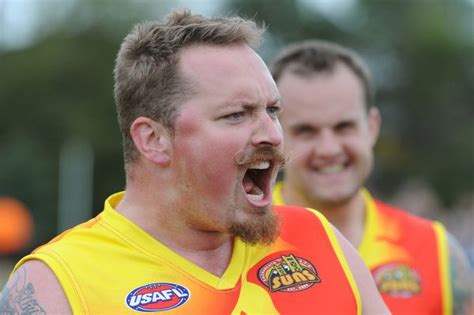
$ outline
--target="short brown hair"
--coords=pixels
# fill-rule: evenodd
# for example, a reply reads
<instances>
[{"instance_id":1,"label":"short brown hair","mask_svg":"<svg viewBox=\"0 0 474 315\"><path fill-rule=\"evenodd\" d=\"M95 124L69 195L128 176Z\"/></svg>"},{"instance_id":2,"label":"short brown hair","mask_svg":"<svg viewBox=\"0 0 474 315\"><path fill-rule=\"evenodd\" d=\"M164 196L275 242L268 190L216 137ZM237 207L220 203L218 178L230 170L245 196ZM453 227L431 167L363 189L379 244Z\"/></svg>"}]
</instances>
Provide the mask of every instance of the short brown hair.
<instances>
[{"instance_id":1,"label":"short brown hair","mask_svg":"<svg viewBox=\"0 0 474 315\"><path fill-rule=\"evenodd\" d=\"M291 44L280 52L271 63L270 70L275 81L277 82L285 71L289 71L294 74L306 77L322 72L332 72L338 63L342 63L348 67L360 80L363 86L366 105L367 109L374 105L374 95L369 68L359 55L354 51L334 43L320 40L309 40L302 42Z\"/></svg>"},{"instance_id":2,"label":"short brown hair","mask_svg":"<svg viewBox=\"0 0 474 315\"><path fill-rule=\"evenodd\" d=\"M172 12L163 25L157 22L140 23L136 25L123 41L116 59L114 74L115 84L114 93L119 126L122 134L124 159L125 164L133 161L137 158L138 154L130 134L130 126L137 117L143 116L148 117L160 122L173 133L178 106L190 93L189 85L178 71L178 56L180 49L196 44L222 45L239 44L246 44L253 48L257 47L260 42L264 29L257 26L255 22L238 17L212 18L191 14L188 10Z\"/></svg>"}]
</instances>

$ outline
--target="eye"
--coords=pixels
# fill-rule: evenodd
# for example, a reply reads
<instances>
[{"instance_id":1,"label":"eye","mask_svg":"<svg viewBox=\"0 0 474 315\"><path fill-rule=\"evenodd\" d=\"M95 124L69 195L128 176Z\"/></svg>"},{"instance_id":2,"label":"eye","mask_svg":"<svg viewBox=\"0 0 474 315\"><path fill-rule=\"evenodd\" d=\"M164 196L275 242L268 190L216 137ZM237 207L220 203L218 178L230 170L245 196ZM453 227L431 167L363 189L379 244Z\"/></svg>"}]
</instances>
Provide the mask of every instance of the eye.
<instances>
[{"instance_id":1,"label":"eye","mask_svg":"<svg viewBox=\"0 0 474 315\"><path fill-rule=\"evenodd\" d=\"M281 107L277 106L270 106L266 108L268 114L273 118L277 118L281 112L282 111Z\"/></svg>"},{"instance_id":2,"label":"eye","mask_svg":"<svg viewBox=\"0 0 474 315\"><path fill-rule=\"evenodd\" d=\"M310 126L304 125L300 126L294 126L296 127L292 128L292 132L293 136L298 137L304 139L308 139L314 137L312 136L316 134L316 129Z\"/></svg>"},{"instance_id":3,"label":"eye","mask_svg":"<svg viewBox=\"0 0 474 315\"><path fill-rule=\"evenodd\" d=\"M224 116L222 117L223 119L232 120L238 120L244 117L245 113L244 111L238 111L240 112L235 112Z\"/></svg>"},{"instance_id":4,"label":"eye","mask_svg":"<svg viewBox=\"0 0 474 315\"><path fill-rule=\"evenodd\" d=\"M356 125L355 122L351 121L345 121L336 125L335 128L337 132L342 132L342 133L351 131L351 130L355 129Z\"/></svg>"}]
</instances>

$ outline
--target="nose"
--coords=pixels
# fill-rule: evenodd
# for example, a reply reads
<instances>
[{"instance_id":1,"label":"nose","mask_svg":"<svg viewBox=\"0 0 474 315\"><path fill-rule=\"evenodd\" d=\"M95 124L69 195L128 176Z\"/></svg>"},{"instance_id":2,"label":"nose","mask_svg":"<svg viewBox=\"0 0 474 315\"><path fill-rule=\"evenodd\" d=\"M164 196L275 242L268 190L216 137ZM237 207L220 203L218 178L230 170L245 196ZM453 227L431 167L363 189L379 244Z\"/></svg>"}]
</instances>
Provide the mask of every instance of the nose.
<instances>
[{"instance_id":1,"label":"nose","mask_svg":"<svg viewBox=\"0 0 474 315\"><path fill-rule=\"evenodd\" d=\"M251 143L253 146L260 147L262 146L267 147L277 147L283 144L283 138L282 129L278 118L272 118L266 113L259 116L254 126L254 130L251 139Z\"/></svg>"},{"instance_id":2,"label":"nose","mask_svg":"<svg viewBox=\"0 0 474 315\"><path fill-rule=\"evenodd\" d=\"M331 130L323 129L316 138L313 151L317 156L324 157L332 157L337 155L342 151L342 147L338 138Z\"/></svg>"}]
</instances>

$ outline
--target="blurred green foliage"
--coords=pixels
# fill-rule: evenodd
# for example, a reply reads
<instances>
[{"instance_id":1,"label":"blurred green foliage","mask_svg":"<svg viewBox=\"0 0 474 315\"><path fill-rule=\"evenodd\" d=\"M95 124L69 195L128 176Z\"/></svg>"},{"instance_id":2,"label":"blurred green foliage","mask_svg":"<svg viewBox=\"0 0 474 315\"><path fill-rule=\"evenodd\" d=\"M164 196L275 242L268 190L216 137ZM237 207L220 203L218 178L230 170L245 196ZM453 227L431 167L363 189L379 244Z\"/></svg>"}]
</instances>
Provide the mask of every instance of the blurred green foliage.
<instances>
[{"instance_id":1,"label":"blurred green foliage","mask_svg":"<svg viewBox=\"0 0 474 315\"><path fill-rule=\"evenodd\" d=\"M323 7L314 1L229 0L219 2L218 14L236 13L267 24L269 32L260 53L268 60L288 42L316 37L341 43L357 50L367 61L374 74L377 91L377 102L381 109L384 121L382 134L377 149L376 170L371 183L379 192L389 195L405 178L421 178L431 183L448 207L462 194L471 194L474 190L474 89L474 22L473 3L467 1L388 1L368 0L339 2L353 4L349 8L336 5ZM116 122L113 98L113 64L121 40L136 21L164 17L176 4L172 1L84 1L68 1L70 7L62 18L58 18L55 6L61 5L62 1L45 1L37 6L41 16L32 44L20 49L0 48L0 194L15 197L26 203L32 210L37 226L34 246L45 242L55 234L58 196L58 160L62 145L72 138L86 139L94 149L94 188L93 213L100 212L105 196L124 188L120 133Z\"/></svg>"},{"instance_id":2,"label":"blurred green foliage","mask_svg":"<svg viewBox=\"0 0 474 315\"><path fill-rule=\"evenodd\" d=\"M273 1L235 0L229 2L228 10L257 20L267 25L270 33L262 50L266 60L270 60L278 50L290 42L314 38L334 41L355 49L367 62L373 73L377 93L376 102L381 109L383 121L382 132L376 151L376 169L369 184L372 189L387 197L406 179L421 178L432 186L448 208L462 196L474 194L474 2L458 0L448 1L439 0L427 1L362 0L358 1Z\"/></svg>"}]
</instances>

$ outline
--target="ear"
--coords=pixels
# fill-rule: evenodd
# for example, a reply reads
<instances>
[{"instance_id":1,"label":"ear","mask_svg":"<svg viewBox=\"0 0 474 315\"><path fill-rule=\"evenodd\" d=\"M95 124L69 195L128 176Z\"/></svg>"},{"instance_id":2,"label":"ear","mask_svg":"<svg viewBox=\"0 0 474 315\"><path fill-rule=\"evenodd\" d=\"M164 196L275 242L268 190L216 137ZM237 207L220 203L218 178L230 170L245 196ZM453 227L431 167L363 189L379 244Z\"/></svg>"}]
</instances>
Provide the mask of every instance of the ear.
<instances>
[{"instance_id":1,"label":"ear","mask_svg":"<svg viewBox=\"0 0 474 315\"><path fill-rule=\"evenodd\" d=\"M371 146L374 147L378 139L381 123L381 118L380 113L377 107L374 106L369 109L368 116L368 123Z\"/></svg>"},{"instance_id":2,"label":"ear","mask_svg":"<svg viewBox=\"0 0 474 315\"><path fill-rule=\"evenodd\" d=\"M170 153L171 145L169 131L160 123L146 117L138 117L132 124L130 128L130 134L138 151L148 160L162 167L166 167L170 162Z\"/></svg>"}]
</instances>

